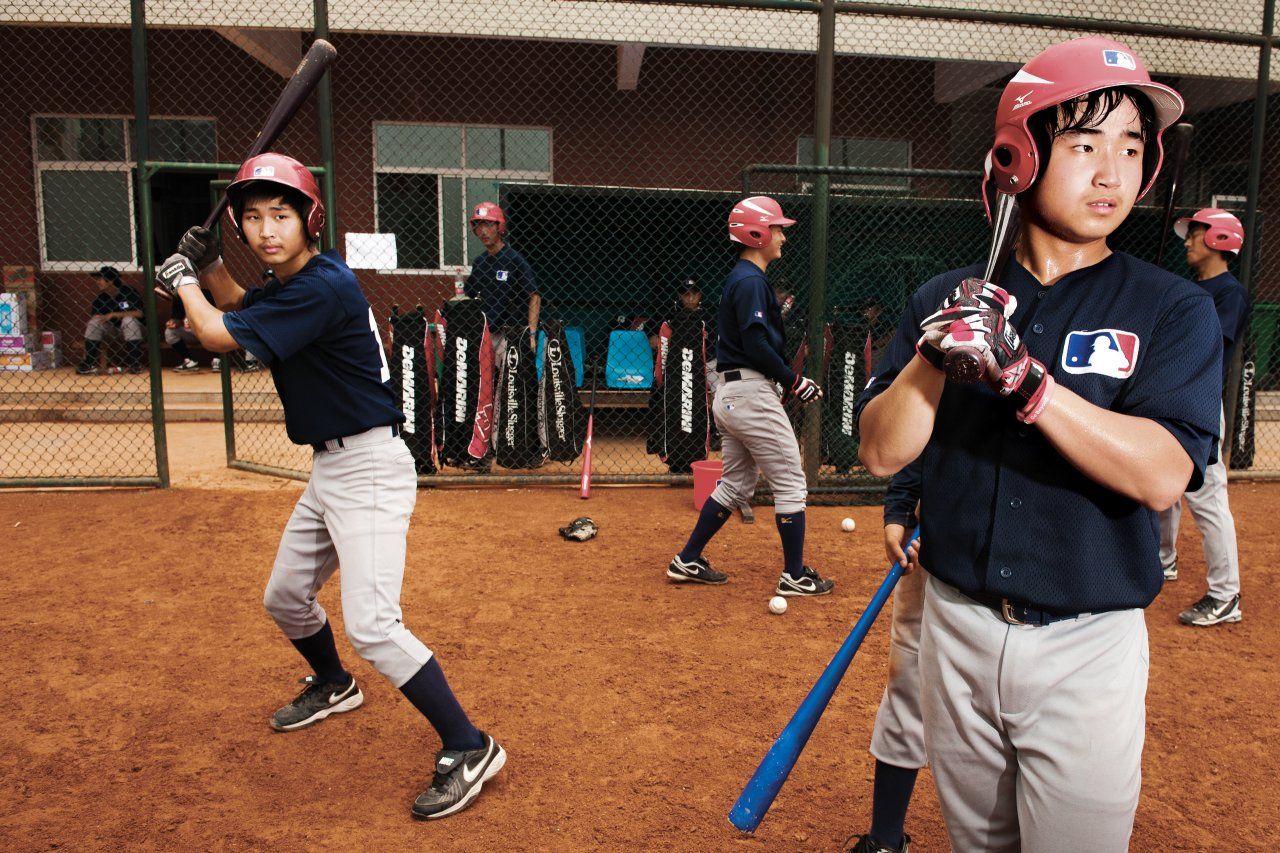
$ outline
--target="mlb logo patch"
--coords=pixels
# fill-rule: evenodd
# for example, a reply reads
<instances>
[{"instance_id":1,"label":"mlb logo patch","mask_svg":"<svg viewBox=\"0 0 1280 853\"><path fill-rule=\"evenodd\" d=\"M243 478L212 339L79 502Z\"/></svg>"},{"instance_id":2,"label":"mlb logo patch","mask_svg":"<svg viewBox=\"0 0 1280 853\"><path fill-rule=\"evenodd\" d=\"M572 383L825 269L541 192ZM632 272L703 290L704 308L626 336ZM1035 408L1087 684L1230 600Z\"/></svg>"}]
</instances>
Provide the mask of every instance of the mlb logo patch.
<instances>
[{"instance_id":1,"label":"mlb logo patch","mask_svg":"<svg viewBox=\"0 0 1280 853\"><path fill-rule=\"evenodd\" d=\"M1138 354L1140 341L1136 334L1116 329L1103 329L1088 331L1073 331L1068 334L1062 357L1061 366L1064 371L1071 374L1097 374L1120 379L1128 378L1133 372Z\"/></svg>"},{"instance_id":2,"label":"mlb logo patch","mask_svg":"<svg viewBox=\"0 0 1280 853\"><path fill-rule=\"evenodd\" d=\"M275 166L254 166L252 174L253 178L275 177Z\"/></svg>"},{"instance_id":3,"label":"mlb logo patch","mask_svg":"<svg viewBox=\"0 0 1280 853\"><path fill-rule=\"evenodd\" d=\"M508 271L504 270L497 270L495 276L497 281L504 282L508 280Z\"/></svg>"},{"instance_id":4,"label":"mlb logo patch","mask_svg":"<svg viewBox=\"0 0 1280 853\"><path fill-rule=\"evenodd\" d=\"M758 318L763 319L764 315L763 312L759 311L755 311L754 313L754 317Z\"/></svg>"},{"instance_id":5,"label":"mlb logo patch","mask_svg":"<svg viewBox=\"0 0 1280 853\"><path fill-rule=\"evenodd\" d=\"M1136 63L1132 55L1123 51L1115 50L1104 50L1103 55L1105 66L1123 68L1129 70L1136 70Z\"/></svg>"}]
</instances>

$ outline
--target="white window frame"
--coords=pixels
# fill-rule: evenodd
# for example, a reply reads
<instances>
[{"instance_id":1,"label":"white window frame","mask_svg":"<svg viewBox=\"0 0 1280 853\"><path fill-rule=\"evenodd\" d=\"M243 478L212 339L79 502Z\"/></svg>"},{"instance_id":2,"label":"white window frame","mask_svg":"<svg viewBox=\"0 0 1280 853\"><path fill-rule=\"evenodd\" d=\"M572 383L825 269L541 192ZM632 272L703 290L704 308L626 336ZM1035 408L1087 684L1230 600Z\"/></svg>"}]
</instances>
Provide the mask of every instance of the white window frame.
<instances>
[{"instance_id":1,"label":"white window frame","mask_svg":"<svg viewBox=\"0 0 1280 853\"><path fill-rule=\"evenodd\" d=\"M115 266L122 272L142 272L138 258L138 237L134 180L136 169L131 137L128 131L129 123L137 117L131 114L96 113L35 113L31 114L29 126L32 156L41 270L53 272L94 272L106 265ZM126 172L126 187L129 207L128 217L130 228L130 257L127 262L120 259L102 259L90 261L61 261L48 259L42 177L44 171ZM125 161L43 161L39 159L37 124L39 119L108 119L121 121ZM152 115L151 120L168 120L207 121L214 125L216 146L217 119L213 116L165 115Z\"/></svg>"},{"instance_id":2,"label":"white window frame","mask_svg":"<svg viewBox=\"0 0 1280 853\"><path fill-rule=\"evenodd\" d=\"M467 179L487 179L497 181L551 183L554 169L554 131L550 126L459 122L427 122L374 120L372 124L374 229L380 231L378 174L414 174L433 175L439 178L451 177L460 179L464 211L470 207L467 191ZM403 126L457 128L461 137L461 156L463 165L459 168L429 167L380 167L377 143L379 126ZM548 171L494 169L467 169L466 128L509 130L534 130L547 132L548 138ZM471 268L465 245L467 226L463 228L463 265L444 266L444 216L443 181L437 180L437 208L440 212L437 224L437 243L442 264L437 268L410 268L378 269L377 274L396 275L438 275L469 274Z\"/></svg>"},{"instance_id":3,"label":"white window frame","mask_svg":"<svg viewBox=\"0 0 1280 853\"><path fill-rule=\"evenodd\" d=\"M873 175L859 176L849 176L849 181L840 180L841 176L831 175L832 182L829 187L833 190L848 190L860 192L883 192L897 195L908 194L912 191L912 179L908 177L903 178L904 184L892 184L876 183L877 178ZM833 136L831 141L858 140L873 142L888 142L906 145L906 164L903 168L911 168L914 160L914 142L909 139L879 137ZM799 182L802 192L811 193L814 183L812 179L800 176ZM802 135L796 140L796 162L798 166L812 165L800 162L802 140L809 137Z\"/></svg>"}]
</instances>

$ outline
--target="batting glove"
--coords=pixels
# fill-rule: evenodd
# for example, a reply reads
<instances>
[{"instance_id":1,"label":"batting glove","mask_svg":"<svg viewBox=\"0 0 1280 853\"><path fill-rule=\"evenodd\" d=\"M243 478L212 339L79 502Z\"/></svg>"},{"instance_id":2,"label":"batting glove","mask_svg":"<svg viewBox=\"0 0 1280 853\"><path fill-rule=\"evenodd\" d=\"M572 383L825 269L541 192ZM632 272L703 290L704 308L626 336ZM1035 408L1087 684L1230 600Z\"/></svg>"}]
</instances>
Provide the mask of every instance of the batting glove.
<instances>
[{"instance_id":1,"label":"batting glove","mask_svg":"<svg viewBox=\"0 0 1280 853\"><path fill-rule=\"evenodd\" d=\"M218 244L213 234L209 229L200 226L196 226L187 230L178 243L177 253L183 255L189 259L198 271L204 272L221 258Z\"/></svg>"},{"instance_id":2,"label":"batting glove","mask_svg":"<svg viewBox=\"0 0 1280 853\"><path fill-rule=\"evenodd\" d=\"M177 290L183 286L199 284L196 270L191 260L183 254L175 253L165 260L156 271L156 290L171 299L177 298Z\"/></svg>"},{"instance_id":3,"label":"batting glove","mask_svg":"<svg viewBox=\"0 0 1280 853\"><path fill-rule=\"evenodd\" d=\"M1047 406L1055 382L1044 364L1030 355L1013 326L1002 315L993 318L987 353L988 367L986 375L989 384L1000 394L1012 397L1019 405L1018 418L1025 423L1033 423Z\"/></svg>"},{"instance_id":4,"label":"batting glove","mask_svg":"<svg viewBox=\"0 0 1280 853\"><path fill-rule=\"evenodd\" d=\"M821 387L814 381L802 375L798 374L788 392L788 396L796 398L803 404L807 404L822 398L823 394Z\"/></svg>"},{"instance_id":5,"label":"batting glove","mask_svg":"<svg viewBox=\"0 0 1280 853\"><path fill-rule=\"evenodd\" d=\"M945 371L946 350L958 344L979 349L985 348L982 331L989 322L981 319L988 311L1009 319L1017 307L1017 299L1002 288L980 278L966 278L942 301L937 310L921 323L922 336L917 343L917 352L924 361L941 372ZM975 328L966 333L964 327L971 325ZM948 337L953 326L957 335Z\"/></svg>"}]
</instances>

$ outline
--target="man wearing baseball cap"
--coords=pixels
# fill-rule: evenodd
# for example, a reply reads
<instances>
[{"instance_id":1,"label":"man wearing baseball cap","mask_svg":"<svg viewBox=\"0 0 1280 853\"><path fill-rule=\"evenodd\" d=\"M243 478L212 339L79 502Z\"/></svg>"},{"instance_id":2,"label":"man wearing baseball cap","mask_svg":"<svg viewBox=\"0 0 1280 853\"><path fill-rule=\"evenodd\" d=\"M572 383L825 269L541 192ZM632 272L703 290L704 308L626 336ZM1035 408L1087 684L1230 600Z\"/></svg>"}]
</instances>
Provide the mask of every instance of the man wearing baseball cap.
<instances>
[{"instance_id":1,"label":"man wearing baseball cap","mask_svg":"<svg viewBox=\"0 0 1280 853\"><path fill-rule=\"evenodd\" d=\"M75 370L80 375L98 374L102 341L123 341L125 345L125 368L130 373L140 373L142 369L143 339L144 330L142 298L138 292L123 283L119 271L113 266L103 266L89 276L97 281L98 292L91 305L91 313L84 332L84 358Z\"/></svg>"},{"instance_id":2,"label":"man wearing baseball cap","mask_svg":"<svg viewBox=\"0 0 1280 853\"><path fill-rule=\"evenodd\" d=\"M1202 627L1241 621L1239 565L1235 526L1228 502L1225 450L1220 446L1217 459L1206 468L1203 487L1185 493L1186 502L1202 536L1208 582L1208 592L1178 616L1181 624ZM1184 240L1187 261L1199 286L1211 295L1222 327L1224 385L1238 341L1245 327L1248 310L1244 288L1228 269L1228 262L1238 256L1244 241L1244 229L1238 217L1221 208L1206 208L1175 222L1174 233ZM1178 579L1176 542L1182 507L1181 498L1160 515L1160 555L1166 581ZM1220 433L1225 436L1225 416Z\"/></svg>"}]
</instances>

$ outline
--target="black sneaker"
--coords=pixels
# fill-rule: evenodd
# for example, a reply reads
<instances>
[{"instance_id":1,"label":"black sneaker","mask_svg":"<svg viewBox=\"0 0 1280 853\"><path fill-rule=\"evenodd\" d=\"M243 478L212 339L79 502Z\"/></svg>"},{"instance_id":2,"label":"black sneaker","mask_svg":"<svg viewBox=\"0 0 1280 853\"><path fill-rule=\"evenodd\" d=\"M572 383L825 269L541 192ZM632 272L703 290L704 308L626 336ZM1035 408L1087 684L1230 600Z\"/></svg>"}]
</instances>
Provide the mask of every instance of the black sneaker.
<instances>
[{"instance_id":1,"label":"black sneaker","mask_svg":"<svg viewBox=\"0 0 1280 853\"><path fill-rule=\"evenodd\" d=\"M910 836L904 834L900 847L890 847L883 844L867 833L866 835L856 835L849 838L841 848L847 853L909 853Z\"/></svg>"},{"instance_id":2,"label":"black sneaker","mask_svg":"<svg viewBox=\"0 0 1280 853\"><path fill-rule=\"evenodd\" d=\"M83 361L82 363L78 364L75 371L79 375L94 375L98 374L99 370L97 366Z\"/></svg>"},{"instance_id":3,"label":"black sneaker","mask_svg":"<svg viewBox=\"0 0 1280 853\"><path fill-rule=\"evenodd\" d=\"M276 711L271 720L271 727L277 731L291 731L307 727L321 721L331 714L352 711L363 704L363 696L353 676L347 684L322 683L315 675L309 675L298 682L308 685L292 702Z\"/></svg>"},{"instance_id":4,"label":"black sneaker","mask_svg":"<svg viewBox=\"0 0 1280 853\"><path fill-rule=\"evenodd\" d=\"M727 583L727 575L713 569L708 561L701 556L685 563L677 554L670 563L666 573L668 577L677 582L693 582L716 585Z\"/></svg>"},{"instance_id":5,"label":"black sneaker","mask_svg":"<svg viewBox=\"0 0 1280 853\"><path fill-rule=\"evenodd\" d=\"M804 566L802 576L798 579L793 578L785 572L781 575L776 588L776 594L784 596L816 596L828 594L832 591L834 585L833 581L823 579L810 566Z\"/></svg>"},{"instance_id":6,"label":"black sneaker","mask_svg":"<svg viewBox=\"0 0 1280 853\"><path fill-rule=\"evenodd\" d=\"M1242 611L1240 607L1240 596L1236 595L1225 601L1217 599L1209 595L1205 596L1178 616L1179 620L1183 625L1205 627L1227 622L1238 622L1242 620Z\"/></svg>"},{"instance_id":7,"label":"black sneaker","mask_svg":"<svg viewBox=\"0 0 1280 853\"><path fill-rule=\"evenodd\" d=\"M1166 581L1172 581L1178 579L1178 570L1177 563L1176 561L1171 565L1163 568L1163 576Z\"/></svg>"},{"instance_id":8,"label":"black sneaker","mask_svg":"<svg viewBox=\"0 0 1280 853\"><path fill-rule=\"evenodd\" d=\"M435 819L445 817L465 809L480 792L484 783L495 776L505 765L506 753L490 735L480 732L485 744L481 748L466 751L442 750L437 754L434 777L430 787L415 800L412 807L413 817L421 819Z\"/></svg>"}]
</instances>

